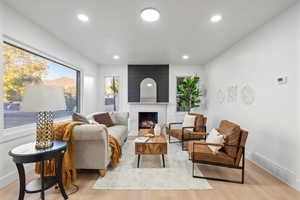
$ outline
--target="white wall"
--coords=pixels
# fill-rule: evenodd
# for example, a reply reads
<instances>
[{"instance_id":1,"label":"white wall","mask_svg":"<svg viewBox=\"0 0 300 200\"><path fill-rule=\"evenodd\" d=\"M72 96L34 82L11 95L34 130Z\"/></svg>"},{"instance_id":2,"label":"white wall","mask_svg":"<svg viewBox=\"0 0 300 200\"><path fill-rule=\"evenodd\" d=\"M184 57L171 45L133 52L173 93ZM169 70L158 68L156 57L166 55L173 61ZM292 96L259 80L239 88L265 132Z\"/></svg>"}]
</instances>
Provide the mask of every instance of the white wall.
<instances>
[{"instance_id":1,"label":"white wall","mask_svg":"<svg viewBox=\"0 0 300 200\"><path fill-rule=\"evenodd\" d=\"M300 190L300 181L299 154L300 150L299 125L299 60L300 56L299 51L300 46L299 39L300 4L296 7L292 8L240 42L220 56L206 65L207 80L209 128L216 127L222 119L230 120L239 124L250 133L246 150L248 151L248 157L259 165L271 172L271 173L292 186ZM229 103L227 98L222 105L218 100L218 90L226 91L231 86L238 86L238 97L237 102ZM256 98L253 105L246 105L242 103L240 94L242 86L246 84L250 85L255 90ZM276 79L281 76L288 76L288 83L285 85L278 85Z\"/></svg>"},{"instance_id":2,"label":"white wall","mask_svg":"<svg viewBox=\"0 0 300 200\"><path fill-rule=\"evenodd\" d=\"M15 41L21 42L23 46L27 46L34 50L37 50L56 59L77 67L82 73L83 82L82 91L83 96L82 105L82 113L91 113L99 108L98 97L99 93L97 92L99 67L95 63L82 56L49 33L8 7L0 3L1 12L0 21L0 42L2 39L1 37L3 33L6 39L8 37ZM16 178L16 168L8 155L8 151L17 145L29 142L34 140L35 130L33 126L26 126L21 129L17 128L13 130L2 130L0 126L0 188L12 181ZM3 113L2 108L3 106L0 106L0 116L1 122L3 125ZM2 89L0 91L0 104L2 105ZM1 66L0 71L1 78L2 77L3 69ZM0 82L0 89L2 87L3 77ZM1 22L3 22L3 26L1 26Z\"/></svg>"},{"instance_id":3,"label":"white wall","mask_svg":"<svg viewBox=\"0 0 300 200\"><path fill-rule=\"evenodd\" d=\"M178 121L182 121L185 113L176 112L176 76L188 76L196 74L200 76L201 80L200 85L204 87L204 71L202 66L198 65L182 65L170 64L169 73L169 100L167 120L170 122ZM120 111L129 111L128 102L128 78L127 80L128 74L127 64L121 64L119 65L101 65L100 74L100 84L101 96L103 95L104 97L104 77L113 75L120 76L121 87L120 92ZM103 97L101 97L101 110L104 110L104 101ZM201 112L205 112L205 108L199 111Z\"/></svg>"}]
</instances>

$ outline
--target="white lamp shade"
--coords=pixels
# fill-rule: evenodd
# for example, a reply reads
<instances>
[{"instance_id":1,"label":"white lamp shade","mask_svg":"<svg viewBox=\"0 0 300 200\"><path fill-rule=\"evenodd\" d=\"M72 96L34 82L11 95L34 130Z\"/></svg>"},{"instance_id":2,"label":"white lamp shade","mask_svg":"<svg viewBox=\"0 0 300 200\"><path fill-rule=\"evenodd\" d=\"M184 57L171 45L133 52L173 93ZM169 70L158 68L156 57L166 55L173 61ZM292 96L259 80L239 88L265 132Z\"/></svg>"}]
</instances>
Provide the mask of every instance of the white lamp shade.
<instances>
[{"instance_id":1,"label":"white lamp shade","mask_svg":"<svg viewBox=\"0 0 300 200\"><path fill-rule=\"evenodd\" d=\"M38 112L51 111L66 110L66 106L64 94L64 91L62 87L51 86L41 85L34 85L30 86L27 86L25 89L24 94L21 105L21 111L24 112Z\"/></svg>"}]
</instances>

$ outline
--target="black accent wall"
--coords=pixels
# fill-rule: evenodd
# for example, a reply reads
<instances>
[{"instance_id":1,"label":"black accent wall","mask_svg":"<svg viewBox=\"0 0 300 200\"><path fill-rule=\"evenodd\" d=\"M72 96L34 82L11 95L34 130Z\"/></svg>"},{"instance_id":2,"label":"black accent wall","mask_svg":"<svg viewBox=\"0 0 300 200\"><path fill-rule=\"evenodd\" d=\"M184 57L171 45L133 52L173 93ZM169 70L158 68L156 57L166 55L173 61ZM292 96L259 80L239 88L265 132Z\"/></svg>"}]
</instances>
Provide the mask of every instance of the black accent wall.
<instances>
[{"instance_id":1,"label":"black accent wall","mask_svg":"<svg viewBox=\"0 0 300 200\"><path fill-rule=\"evenodd\" d=\"M157 102L169 102L169 65L128 65L128 102L140 102L140 84L143 79L147 78L151 78L155 80L157 84Z\"/></svg>"}]
</instances>

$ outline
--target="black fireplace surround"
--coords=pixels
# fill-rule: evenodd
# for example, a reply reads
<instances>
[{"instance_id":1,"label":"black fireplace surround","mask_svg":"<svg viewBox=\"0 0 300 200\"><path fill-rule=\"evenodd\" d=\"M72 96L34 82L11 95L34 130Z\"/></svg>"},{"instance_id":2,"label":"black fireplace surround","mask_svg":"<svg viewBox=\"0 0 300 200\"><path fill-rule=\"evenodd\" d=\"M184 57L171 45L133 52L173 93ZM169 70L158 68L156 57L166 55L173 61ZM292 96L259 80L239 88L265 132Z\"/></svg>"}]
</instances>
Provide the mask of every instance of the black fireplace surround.
<instances>
[{"instance_id":1,"label":"black fireplace surround","mask_svg":"<svg viewBox=\"0 0 300 200\"><path fill-rule=\"evenodd\" d=\"M139 112L138 115L138 121L139 129L147 129L154 128L155 124L159 123L158 122L158 113L156 112Z\"/></svg>"}]
</instances>

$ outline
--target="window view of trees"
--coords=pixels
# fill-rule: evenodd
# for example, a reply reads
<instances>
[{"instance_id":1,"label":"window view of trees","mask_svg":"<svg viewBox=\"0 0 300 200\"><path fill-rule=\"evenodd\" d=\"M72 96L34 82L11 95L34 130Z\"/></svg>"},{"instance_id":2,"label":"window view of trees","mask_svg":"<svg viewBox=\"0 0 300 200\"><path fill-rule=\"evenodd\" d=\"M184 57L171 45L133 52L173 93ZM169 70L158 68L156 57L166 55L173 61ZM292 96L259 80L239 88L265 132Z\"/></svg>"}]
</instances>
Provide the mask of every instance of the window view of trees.
<instances>
[{"instance_id":1,"label":"window view of trees","mask_svg":"<svg viewBox=\"0 0 300 200\"><path fill-rule=\"evenodd\" d=\"M4 93L3 97L4 107L4 127L9 128L35 122L35 113L30 113L20 112L20 106L25 87L29 85L41 84L45 85L60 86L64 87L67 109L66 111L59 111L55 112L56 118L70 115L74 111L78 111L78 90L77 83L78 71L65 66L22 49L9 44L5 42L3 49L4 71Z\"/></svg>"},{"instance_id":2,"label":"window view of trees","mask_svg":"<svg viewBox=\"0 0 300 200\"><path fill-rule=\"evenodd\" d=\"M118 111L119 109L119 92L120 84L119 77L117 76L108 76L106 77L105 78L105 111Z\"/></svg>"}]
</instances>

